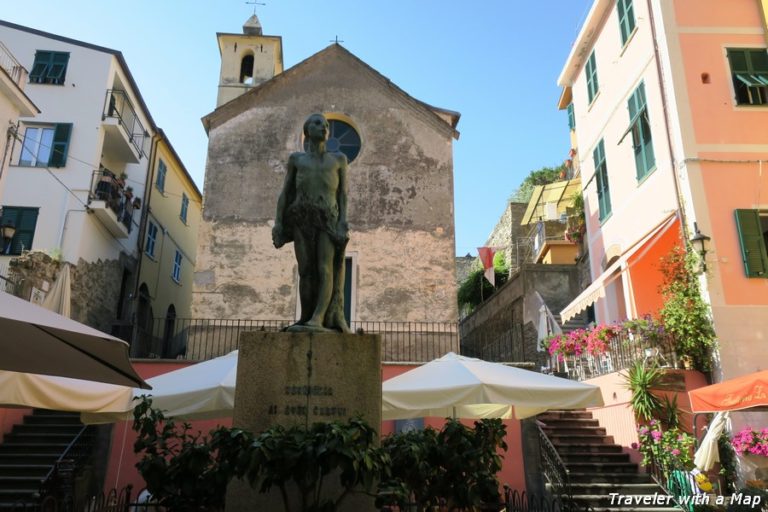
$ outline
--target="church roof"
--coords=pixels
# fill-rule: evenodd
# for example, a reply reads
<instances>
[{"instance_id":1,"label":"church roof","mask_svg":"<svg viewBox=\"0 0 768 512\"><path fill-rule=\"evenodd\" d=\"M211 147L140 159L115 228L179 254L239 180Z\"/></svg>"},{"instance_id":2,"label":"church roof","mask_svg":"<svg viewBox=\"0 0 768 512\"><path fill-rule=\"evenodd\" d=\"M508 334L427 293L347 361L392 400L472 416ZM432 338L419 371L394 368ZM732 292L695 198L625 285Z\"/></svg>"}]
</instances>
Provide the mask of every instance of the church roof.
<instances>
[{"instance_id":1,"label":"church roof","mask_svg":"<svg viewBox=\"0 0 768 512\"><path fill-rule=\"evenodd\" d=\"M254 87L244 94L221 106L201 119L207 132L229 120L241 113L246 102L250 102L254 98L274 87L300 76L302 71L313 62L325 56L332 55L349 60L362 66L373 78L379 82L391 92L423 114L427 120L439 129L448 131L452 137L458 139L459 133L456 129L460 116L458 112L432 106L414 98L400 88L383 75L338 43L334 43L272 78Z\"/></svg>"}]
</instances>

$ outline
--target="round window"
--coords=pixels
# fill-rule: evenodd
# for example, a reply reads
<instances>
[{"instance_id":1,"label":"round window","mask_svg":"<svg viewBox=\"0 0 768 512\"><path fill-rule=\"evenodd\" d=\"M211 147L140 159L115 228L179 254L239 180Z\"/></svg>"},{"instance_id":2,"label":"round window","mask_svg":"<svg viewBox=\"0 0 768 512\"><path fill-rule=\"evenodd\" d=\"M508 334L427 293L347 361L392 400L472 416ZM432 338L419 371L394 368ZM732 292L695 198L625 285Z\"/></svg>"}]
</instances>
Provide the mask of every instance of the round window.
<instances>
[{"instance_id":1,"label":"round window","mask_svg":"<svg viewBox=\"0 0 768 512\"><path fill-rule=\"evenodd\" d=\"M350 163L358 156L361 146L361 140L359 135L355 129L349 124L343 121L336 119L329 119L329 133L326 145L327 152L341 152L345 154ZM309 142L306 138L303 145L306 152L309 148Z\"/></svg>"}]
</instances>

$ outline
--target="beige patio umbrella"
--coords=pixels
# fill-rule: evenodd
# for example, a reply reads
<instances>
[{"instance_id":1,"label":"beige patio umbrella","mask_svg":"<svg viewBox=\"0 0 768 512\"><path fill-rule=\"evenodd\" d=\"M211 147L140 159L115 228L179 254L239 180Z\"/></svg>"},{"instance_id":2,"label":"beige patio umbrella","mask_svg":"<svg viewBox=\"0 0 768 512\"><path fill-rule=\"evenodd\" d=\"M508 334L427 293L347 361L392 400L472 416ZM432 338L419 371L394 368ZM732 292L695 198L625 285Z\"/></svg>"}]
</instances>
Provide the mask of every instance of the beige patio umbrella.
<instances>
[{"instance_id":1,"label":"beige patio umbrella","mask_svg":"<svg viewBox=\"0 0 768 512\"><path fill-rule=\"evenodd\" d=\"M713 467L716 462L719 462L718 439L725 427L729 416L729 411L718 412L714 417L707 430L707 432L695 454L694 459L694 464L702 471L707 471Z\"/></svg>"},{"instance_id":2,"label":"beige patio umbrella","mask_svg":"<svg viewBox=\"0 0 768 512\"><path fill-rule=\"evenodd\" d=\"M515 418L520 419L530 417L550 409L573 409L587 407L598 407L604 405L600 388L596 386L500 364L448 353L444 356L384 382L382 390L383 420L425 417L487 418L511 418L513 413Z\"/></svg>"},{"instance_id":3,"label":"beige patio umbrella","mask_svg":"<svg viewBox=\"0 0 768 512\"><path fill-rule=\"evenodd\" d=\"M42 304L43 307L61 315L67 317L71 317L71 289L70 266L66 261L62 265L58 275L51 289L46 296Z\"/></svg>"},{"instance_id":4,"label":"beige patio umbrella","mask_svg":"<svg viewBox=\"0 0 768 512\"><path fill-rule=\"evenodd\" d=\"M4 292L0 292L0 370L67 377L130 386L148 387L132 366L128 357L128 343Z\"/></svg>"}]
</instances>

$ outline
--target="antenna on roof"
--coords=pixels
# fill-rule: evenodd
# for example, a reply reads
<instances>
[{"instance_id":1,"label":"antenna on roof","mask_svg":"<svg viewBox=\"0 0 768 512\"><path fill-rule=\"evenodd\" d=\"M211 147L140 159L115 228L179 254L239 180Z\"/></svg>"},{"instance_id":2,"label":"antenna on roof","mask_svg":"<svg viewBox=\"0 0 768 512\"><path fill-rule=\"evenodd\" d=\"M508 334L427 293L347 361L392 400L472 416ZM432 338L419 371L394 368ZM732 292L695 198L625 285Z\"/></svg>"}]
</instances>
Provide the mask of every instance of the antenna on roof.
<instances>
[{"instance_id":1,"label":"antenna on roof","mask_svg":"<svg viewBox=\"0 0 768 512\"><path fill-rule=\"evenodd\" d=\"M256 6L259 5L264 6L267 4L265 3L258 2L254 0L255 1L246 1L245 4L254 6L253 15L256 15Z\"/></svg>"},{"instance_id":2,"label":"antenna on roof","mask_svg":"<svg viewBox=\"0 0 768 512\"><path fill-rule=\"evenodd\" d=\"M330 40L330 42L337 44L344 42L344 40L340 40L338 36L339 35L336 35L334 40Z\"/></svg>"}]
</instances>

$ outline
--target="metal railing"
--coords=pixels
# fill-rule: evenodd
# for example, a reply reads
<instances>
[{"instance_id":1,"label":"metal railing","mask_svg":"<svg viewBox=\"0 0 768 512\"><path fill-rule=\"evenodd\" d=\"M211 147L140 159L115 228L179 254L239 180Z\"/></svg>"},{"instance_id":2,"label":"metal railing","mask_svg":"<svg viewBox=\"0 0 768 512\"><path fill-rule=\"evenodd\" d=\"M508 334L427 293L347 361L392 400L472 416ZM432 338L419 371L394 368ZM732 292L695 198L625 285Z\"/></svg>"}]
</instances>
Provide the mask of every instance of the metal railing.
<instances>
[{"instance_id":1,"label":"metal railing","mask_svg":"<svg viewBox=\"0 0 768 512\"><path fill-rule=\"evenodd\" d=\"M555 496L561 497L569 501L572 499L572 495L569 471L553 445L546 434L540 426L537 426L541 458L543 469L543 474L552 487Z\"/></svg>"},{"instance_id":2,"label":"metal railing","mask_svg":"<svg viewBox=\"0 0 768 512\"><path fill-rule=\"evenodd\" d=\"M514 490L505 484L500 503L488 503L472 509L477 511L496 512L502 510L506 512L594 512L593 508L588 505L578 503L571 499L545 494L541 495L529 494L525 491ZM409 503L402 507L392 506L381 507L380 512L421 512L425 509L419 507L416 503ZM444 502L437 506L428 509L432 512L447 512L457 509L449 508Z\"/></svg>"},{"instance_id":3,"label":"metal railing","mask_svg":"<svg viewBox=\"0 0 768 512\"><path fill-rule=\"evenodd\" d=\"M134 206L132 193L117 176L106 168L93 171L91 182L91 198L97 200L105 201L107 206L114 212L119 222L124 225L129 233L131 232L133 221Z\"/></svg>"},{"instance_id":4,"label":"metal railing","mask_svg":"<svg viewBox=\"0 0 768 512\"><path fill-rule=\"evenodd\" d=\"M160 512L160 508L145 508L143 504L132 503L132 487L130 484L121 490L113 489L106 493L101 493L91 496L80 503L74 503L69 497L62 498L51 495L43 497L38 496L33 498L18 500L10 504L10 512L70 512L74 511L91 512L145 512Z\"/></svg>"},{"instance_id":5,"label":"metal railing","mask_svg":"<svg viewBox=\"0 0 768 512\"><path fill-rule=\"evenodd\" d=\"M693 512L695 502L690 498L696 494L697 486L693 480L693 476L681 466L666 467L650 453L650 463L646 469L656 483L670 496L671 496L677 505L687 512Z\"/></svg>"},{"instance_id":6,"label":"metal railing","mask_svg":"<svg viewBox=\"0 0 768 512\"><path fill-rule=\"evenodd\" d=\"M27 79L28 73L26 69L19 62L2 42L0 42L0 68L3 68L17 85L22 89Z\"/></svg>"},{"instance_id":7,"label":"metal railing","mask_svg":"<svg viewBox=\"0 0 768 512\"><path fill-rule=\"evenodd\" d=\"M8 273L8 269L6 265L0 265L0 290L15 296L17 288L16 286L16 282L10 278ZM2 242L0 240L0 245Z\"/></svg>"},{"instance_id":8,"label":"metal railing","mask_svg":"<svg viewBox=\"0 0 768 512\"><path fill-rule=\"evenodd\" d=\"M668 335L655 336L653 339L621 332L610 339L606 344L606 351L599 355L582 354L581 356L568 356L561 359L553 355L550 362L551 369L556 372L567 373L568 377L575 380L584 380L627 369L631 367L637 360L652 361L663 367L677 367L677 360L674 339Z\"/></svg>"},{"instance_id":9,"label":"metal railing","mask_svg":"<svg viewBox=\"0 0 768 512\"><path fill-rule=\"evenodd\" d=\"M126 91L118 89L108 89L106 92L105 105L103 115L103 119L110 118L116 118L125 131L128 138L131 143L140 155L145 156L145 151L144 147L146 141L150 136L139 119Z\"/></svg>"},{"instance_id":10,"label":"metal railing","mask_svg":"<svg viewBox=\"0 0 768 512\"><path fill-rule=\"evenodd\" d=\"M81 469L85 461L92 455L93 447L93 438L95 431L95 426L84 426L73 439L58 458L46 476L41 482L40 493L41 497L52 497L64 504L71 503L74 499L74 482L77 472Z\"/></svg>"},{"instance_id":11,"label":"metal railing","mask_svg":"<svg viewBox=\"0 0 768 512\"><path fill-rule=\"evenodd\" d=\"M474 315L466 318L459 324L460 334L460 345L461 354L470 357L474 357L493 362L535 362L535 346L526 346L522 325L515 321L510 311L505 310L489 318L475 318Z\"/></svg>"},{"instance_id":12,"label":"metal railing","mask_svg":"<svg viewBox=\"0 0 768 512\"><path fill-rule=\"evenodd\" d=\"M224 355L238 348L240 333L252 331L278 332L294 322L287 320L240 320L173 318L157 318L152 320L151 325L137 329L132 357L167 358L178 358L195 361L201 361ZM353 321L350 326L353 332L380 335L382 339L382 360L388 362L425 362L439 357L451 351L459 352L458 324L435 322L391 322Z\"/></svg>"}]
</instances>

